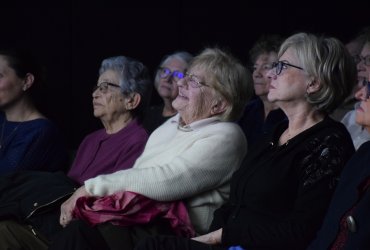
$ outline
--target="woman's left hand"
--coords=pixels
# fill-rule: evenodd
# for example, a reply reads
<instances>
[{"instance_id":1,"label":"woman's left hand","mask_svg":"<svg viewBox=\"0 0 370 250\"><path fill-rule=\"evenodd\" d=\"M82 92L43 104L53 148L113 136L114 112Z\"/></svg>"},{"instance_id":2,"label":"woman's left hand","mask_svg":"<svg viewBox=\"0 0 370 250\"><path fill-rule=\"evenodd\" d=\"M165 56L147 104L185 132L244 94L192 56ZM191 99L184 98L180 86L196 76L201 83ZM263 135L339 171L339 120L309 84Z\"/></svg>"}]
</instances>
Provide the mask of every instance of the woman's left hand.
<instances>
[{"instance_id":1,"label":"woman's left hand","mask_svg":"<svg viewBox=\"0 0 370 250\"><path fill-rule=\"evenodd\" d=\"M61 205L60 224L64 227L65 227L70 223L73 218L73 211L75 207L77 199L84 196L90 196L90 195L86 190L84 186L82 186L76 190L72 196Z\"/></svg>"},{"instance_id":2,"label":"woman's left hand","mask_svg":"<svg viewBox=\"0 0 370 250\"><path fill-rule=\"evenodd\" d=\"M192 240L198 241L207 244L212 245L216 245L221 243L222 232L222 228L221 228L217 230L209 233L207 234L192 238Z\"/></svg>"}]
</instances>

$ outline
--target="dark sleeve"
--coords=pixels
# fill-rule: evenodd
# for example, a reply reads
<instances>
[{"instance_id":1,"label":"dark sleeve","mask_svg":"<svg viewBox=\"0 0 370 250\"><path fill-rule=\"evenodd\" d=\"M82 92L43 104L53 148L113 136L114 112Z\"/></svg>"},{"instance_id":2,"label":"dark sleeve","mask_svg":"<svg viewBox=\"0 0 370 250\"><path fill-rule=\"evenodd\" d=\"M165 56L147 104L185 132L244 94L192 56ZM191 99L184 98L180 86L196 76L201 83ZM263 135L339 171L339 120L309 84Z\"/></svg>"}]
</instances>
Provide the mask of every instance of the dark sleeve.
<instances>
[{"instance_id":1,"label":"dark sleeve","mask_svg":"<svg viewBox=\"0 0 370 250\"><path fill-rule=\"evenodd\" d=\"M298 169L299 179L299 185L293 207L284 218L265 220L252 223L247 221L243 222L229 223L223 228L222 242L227 245L236 245L240 244L246 248L260 247L290 249L304 249L312 239L319 228L326 211L332 195L339 175L345 164L354 152L352 141L345 136L345 141L342 136L338 136L332 133L332 135L326 137L318 144L309 149L308 154L295 156L294 169Z\"/></svg>"},{"instance_id":2,"label":"dark sleeve","mask_svg":"<svg viewBox=\"0 0 370 250\"><path fill-rule=\"evenodd\" d=\"M232 205L228 202L226 203L216 210L215 210L213 219L209 229L209 232L211 232L219 229L224 227L228 218L229 215L232 208Z\"/></svg>"}]
</instances>

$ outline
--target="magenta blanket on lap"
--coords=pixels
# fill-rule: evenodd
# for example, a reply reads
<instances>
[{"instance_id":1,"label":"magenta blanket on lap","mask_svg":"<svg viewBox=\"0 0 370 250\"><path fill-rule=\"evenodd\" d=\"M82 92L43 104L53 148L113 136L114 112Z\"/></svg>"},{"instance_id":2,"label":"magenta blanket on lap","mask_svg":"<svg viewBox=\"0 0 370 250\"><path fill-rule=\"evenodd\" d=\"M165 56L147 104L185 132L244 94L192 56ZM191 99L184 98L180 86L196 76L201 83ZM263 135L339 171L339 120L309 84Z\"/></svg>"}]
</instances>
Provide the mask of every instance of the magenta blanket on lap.
<instances>
[{"instance_id":1,"label":"magenta blanket on lap","mask_svg":"<svg viewBox=\"0 0 370 250\"><path fill-rule=\"evenodd\" d=\"M85 221L92 225L109 222L115 225L124 226L128 226L148 223L158 218L165 220L167 220L176 234L187 237L193 237L195 233L190 221L186 207L182 201L164 202L156 201L139 194L131 192L120 192L109 196L101 197L82 197L77 200L74 212L74 217Z\"/></svg>"}]
</instances>

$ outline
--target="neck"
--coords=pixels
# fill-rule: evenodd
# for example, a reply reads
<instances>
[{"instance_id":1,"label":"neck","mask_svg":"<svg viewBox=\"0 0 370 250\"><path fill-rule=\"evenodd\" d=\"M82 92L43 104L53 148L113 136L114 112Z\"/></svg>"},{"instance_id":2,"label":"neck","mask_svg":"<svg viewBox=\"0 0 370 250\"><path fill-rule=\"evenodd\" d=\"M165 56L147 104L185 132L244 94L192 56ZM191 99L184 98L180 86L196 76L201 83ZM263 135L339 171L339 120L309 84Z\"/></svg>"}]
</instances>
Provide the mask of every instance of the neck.
<instances>
[{"instance_id":1,"label":"neck","mask_svg":"<svg viewBox=\"0 0 370 250\"><path fill-rule=\"evenodd\" d=\"M123 114L123 115L113 121L106 121L102 120L102 122L105 128L107 134L112 134L116 133L126 127L133 119L134 118L130 115L132 114Z\"/></svg>"},{"instance_id":2,"label":"neck","mask_svg":"<svg viewBox=\"0 0 370 250\"><path fill-rule=\"evenodd\" d=\"M20 122L27 121L43 117L41 113L30 103L19 103L16 105L14 105L5 109L4 110L5 115L7 120L9 121Z\"/></svg>"},{"instance_id":3,"label":"neck","mask_svg":"<svg viewBox=\"0 0 370 250\"><path fill-rule=\"evenodd\" d=\"M269 101L268 101L266 96L262 96L260 97L263 103L264 107L264 112L265 120L271 110L275 110L279 108L276 104Z\"/></svg>"},{"instance_id":4,"label":"neck","mask_svg":"<svg viewBox=\"0 0 370 250\"><path fill-rule=\"evenodd\" d=\"M311 110L312 111L307 112L303 112L295 114L289 114L288 117L289 123L288 127L281 136L280 139L280 144L283 144L302 132L310 128L318 123L324 119L324 115L320 112Z\"/></svg>"}]
</instances>

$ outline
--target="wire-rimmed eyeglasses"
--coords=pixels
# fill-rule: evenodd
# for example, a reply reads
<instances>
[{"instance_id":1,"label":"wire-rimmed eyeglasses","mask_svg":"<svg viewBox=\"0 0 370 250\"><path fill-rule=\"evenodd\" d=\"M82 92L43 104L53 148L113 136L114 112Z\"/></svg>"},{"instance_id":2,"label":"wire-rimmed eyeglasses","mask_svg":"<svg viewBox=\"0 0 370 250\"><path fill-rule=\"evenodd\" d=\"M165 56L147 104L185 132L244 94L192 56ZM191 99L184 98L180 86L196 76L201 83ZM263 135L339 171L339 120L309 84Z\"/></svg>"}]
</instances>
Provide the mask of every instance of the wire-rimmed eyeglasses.
<instances>
[{"instance_id":1,"label":"wire-rimmed eyeglasses","mask_svg":"<svg viewBox=\"0 0 370 250\"><path fill-rule=\"evenodd\" d=\"M108 82L104 81L106 82L102 82L98 83L95 87L94 85L93 92L95 92L98 88L99 90L99 91L103 93L107 93L109 88L109 87L120 88L120 85L114 83Z\"/></svg>"},{"instance_id":2,"label":"wire-rimmed eyeglasses","mask_svg":"<svg viewBox=\"0 0 370 250\"><path fill-rule=\"evenodd\" d=\"M157 70L159 70L159 74L160 78L166 78L171 76L177 81L183 78L184 78L184 73L180 71L176 70L175 71L171 71L171 70L165 67L161 67Z\"/></svg>"},{"instance_id":3,"label":"wire-rimmed eyeglasses","mask_svg":"<svg viewBox=\"0 0 370 250\"><path fill-rule=\"evenodd\" d=\"M356 55L355 57L354 55L354 60L356 64L361 63L359 62L363 61L364 65L369 66L370 66L370 55L368 55L364 57L360 56L361 55Z\"/></svg>"},{"instance_id":4,"label":"wire-rimmed eyeglasses","mask_svg":"<svg viewBox=\"0 0 370 250\"><path fill-rule=\"evenodd\" d=\"M298 69L303 70L303 68L295 65L292 65L292 64L281 61L277 61L277 62L272 63L272 68L276 68L276 75L280 75L283 69L287 69L289 67L287 66L293 67Z\"/></svg>"},{"instance_id":5,"label":"wire-rimmed eyeglasses","mask_svg":"<svg viewBox=\"0 0 370 250\"><path fill-rule=\"evenodd\" d=\"M208 88L208 85L204 82L200 81L198 77L195 75L187 72L186 74L185 72L185 79L188 84L189 85L193 88L199 88L203 86L207 86Z\"/></svg>"}]
</instances>

